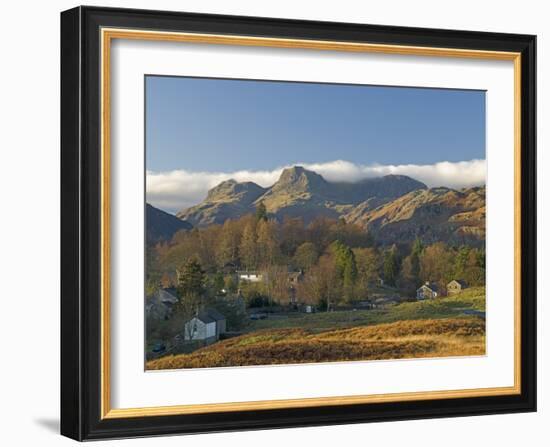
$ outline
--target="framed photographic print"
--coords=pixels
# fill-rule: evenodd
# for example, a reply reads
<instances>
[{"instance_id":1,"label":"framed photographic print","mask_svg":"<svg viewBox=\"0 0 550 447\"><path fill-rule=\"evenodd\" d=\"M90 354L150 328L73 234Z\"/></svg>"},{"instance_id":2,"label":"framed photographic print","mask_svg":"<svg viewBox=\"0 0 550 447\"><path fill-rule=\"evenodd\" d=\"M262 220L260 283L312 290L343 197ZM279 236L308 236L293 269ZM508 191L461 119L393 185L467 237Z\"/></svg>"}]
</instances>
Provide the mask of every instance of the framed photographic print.
<instances>
[{"instance_id":1,"label":"framed photographic print","mask_svg":"<svg viewBox=\"0 0 550 447\"><path fill-rule=\"evenodd\" d=\"M536 411L535 36L88 7L80 7L61 13L62 392L61 434L80 440Z\"/></svg>"}]
</instances>

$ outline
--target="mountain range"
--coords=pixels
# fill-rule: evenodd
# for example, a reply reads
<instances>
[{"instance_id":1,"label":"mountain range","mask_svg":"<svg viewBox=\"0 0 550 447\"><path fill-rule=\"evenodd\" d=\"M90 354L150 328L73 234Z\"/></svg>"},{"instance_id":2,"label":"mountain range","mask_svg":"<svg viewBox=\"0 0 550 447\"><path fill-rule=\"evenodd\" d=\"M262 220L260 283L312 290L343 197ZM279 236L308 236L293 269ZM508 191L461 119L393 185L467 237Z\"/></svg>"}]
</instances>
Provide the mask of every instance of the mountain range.
<instances>
[{"instance_id":1,"label":"mountain range","mask_svg":"<svg viewBox=\"0 0 550 447\"><path fill-rule=\"evenodd\" d=\"M173 219L151 211L151 223L155 228L154 235L168 234L179 225L172 219L184 221L187 227L203 227L214 224L222 224L228 219L235 219L253 212L260 203L264 204L269 215L277 219L285 217L301 217L306 224L318 217L345 218L347 222L358 224L374 235L377 241L383 244L412 241L418 236L426 243L441 241L457 243L482 244L485 236L485 186L458 190L443 187L429 188L423 183L404 175L390 175L362 180L354 183L330 182L317 173L299 166L283 169L279 178L272 186L265 188L251 182L224 181L208 191L207 196L201 203L178 212L175 217L160 211ZM156 222L155 216L162 217L162 224Z\"/></svg>"},{"instance_id":2,"label":"mountain range","mask_svg":"<svg viewBox=\"0 0 550 447\"><path fill-rule=\"evenodd\" d=\"M325 180L321 175L299 166L283 170L278 180L271 187L265 188L251 182L238 183L234 180L224 181L209 191L205 200L197 205L177 213L177 217L188 221L197 227L223 223L226 219L238 217L254 211L261 201L266 206L268 213L277 218L281 218L285 216L300 217L307 223L319 216L337 218L350 211L356 206L369 199L375 199L371 205L381 205L411 191L427 188L424 184L409 177L390 175L378 178L368 179L353 183L332 183Z\"/></svg>"}]
</instances>

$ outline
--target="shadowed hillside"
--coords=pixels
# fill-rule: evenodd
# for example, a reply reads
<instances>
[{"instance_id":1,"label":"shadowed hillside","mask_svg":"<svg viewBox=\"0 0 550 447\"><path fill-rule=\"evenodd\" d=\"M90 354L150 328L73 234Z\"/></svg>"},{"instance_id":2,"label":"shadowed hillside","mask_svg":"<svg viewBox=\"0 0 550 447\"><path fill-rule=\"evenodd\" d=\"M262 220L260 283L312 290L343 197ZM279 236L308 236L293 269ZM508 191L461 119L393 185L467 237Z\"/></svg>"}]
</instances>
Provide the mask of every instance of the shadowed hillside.
<instances>
[{"instance_id":1,"label":"shadowed hillside","mask_svg":"<svg viewBox=\"0 0 550 447\"><path fill-rule=\"evenodd\" d=\"M170 240L177 231L184 230L189 230L193 228L191 224L159 209L154 207L150 204L146 204L146 236L148 245L163 240Z\"/></svg>"}]
</instances>

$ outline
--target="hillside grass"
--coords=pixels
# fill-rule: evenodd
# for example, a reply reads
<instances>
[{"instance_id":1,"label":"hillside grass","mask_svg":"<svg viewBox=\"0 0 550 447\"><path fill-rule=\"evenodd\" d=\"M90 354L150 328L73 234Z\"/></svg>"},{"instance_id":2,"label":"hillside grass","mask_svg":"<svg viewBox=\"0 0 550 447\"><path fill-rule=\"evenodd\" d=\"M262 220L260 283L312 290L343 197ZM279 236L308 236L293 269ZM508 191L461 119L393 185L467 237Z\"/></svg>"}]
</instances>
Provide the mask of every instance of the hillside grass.
<instances>
[{"instance_id":1,"label":"hillside grass","mask_svg":"<svg viewBox=\"0 0 550 447\"><path fill-rule=\"evenodd\" d=\"M251 322L246 332L252 332L265 329L300 328L311 330L322 331L338 328L346 328L407 320L430 319L464 317L464 311L473 310L481 312L485 312L485 287L474 287L454 296L422 301L405 302L383 309L338 311L334 312L319 312L314 314L292 313Z\"/></svg>"},{"instance_id":2,"label":"hillside grass","mask_svg":"<svg viewBox=\"0 0 550 447\"><path fill-rule=\"evenodd\" d=\"M479 355L485 354L485 323L482 318L469 318L431 319L402 321L362 327L315 332L305 329L274 329L251 333L219 342L190 354L170 355L147 362L147 370L193 368L288 364L347 361L394 359Z\"/></svg>"}]
</instances>

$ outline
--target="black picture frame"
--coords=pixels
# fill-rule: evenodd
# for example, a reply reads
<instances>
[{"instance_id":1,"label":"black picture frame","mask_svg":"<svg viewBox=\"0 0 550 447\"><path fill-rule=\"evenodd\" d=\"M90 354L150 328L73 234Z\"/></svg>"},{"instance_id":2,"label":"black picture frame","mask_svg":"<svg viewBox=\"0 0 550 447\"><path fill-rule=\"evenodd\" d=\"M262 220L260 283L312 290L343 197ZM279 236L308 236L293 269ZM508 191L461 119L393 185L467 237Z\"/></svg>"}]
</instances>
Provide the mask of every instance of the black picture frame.
<instances>
[{"instance_id":1,"label":"black picture frame","mask_svg":"<svg viewBox=\"0 0 550 447\"><path fill-rule=\"evenodd\" d=\"M61 13L61 373L61 434L79 440L309 426L536 411L536 79L536 36L526 35L323 22L91 7L78 7ZM134 417L107 419L101 417L101 249L101 222L100 145L101 127L100 54L101 50L100 31L103 27L192 32L215 34L352 42L513 52L521 52L521 393L514 395L361 404L161 416Z\"/></svg>"}]
</instances>

